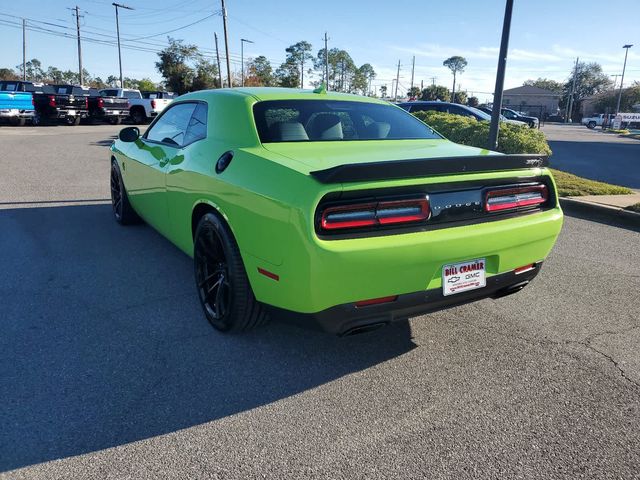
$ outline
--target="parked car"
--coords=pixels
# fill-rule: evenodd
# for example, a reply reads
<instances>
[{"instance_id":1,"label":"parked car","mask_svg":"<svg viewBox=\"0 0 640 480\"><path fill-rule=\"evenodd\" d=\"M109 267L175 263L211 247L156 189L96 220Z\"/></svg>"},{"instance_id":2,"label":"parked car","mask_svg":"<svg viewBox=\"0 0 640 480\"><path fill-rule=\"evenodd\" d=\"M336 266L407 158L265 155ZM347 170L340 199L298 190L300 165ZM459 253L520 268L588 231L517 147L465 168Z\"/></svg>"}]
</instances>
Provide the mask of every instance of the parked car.
<instances>
[{"instance_id":1,"label":"parked car","mask_svg":"<svg viewBox=\"0 0 640 480\"><path fill-rule=\"evenodd\" d=\"M534 128L538 128L539 123L539 119L537 117L529 116L524 115L511 109L506 108L502 108L501 112L507 119L516 121L520 121L526 123L529 127Z\"/></svg>"},{"instance_id":2,"label":"parked car","mask_svg":"<svg viewBox=\"0 0 640 480\"><path fill-rule=\"evenodd\" d=\"M141 92L135 89L127 89L112 88L103 90L112 96L123 97L127 98L129 105L129 115L134 124L142 124L157 116L163 109L174 100L171 98L155 98L151 96L144 98Z\"/></svg>"},{"instance_id":3,"label":"parked car","mask_svg":"<svg viewBox=\"0 0 640 480\"><path fill-rule=\"evenodd\" d=\"M490 116L492 115L492 109L488 107L484 106L477 106L479 107L474 107L486 113ZM514 121L507 119L504 115L500 114L499 117L501 122L511 123L515 122ZM525 122L516 121L518 125L522 126L527 125Z\"/></svg>"},{"instance_id":4,"label":"parked car","mask_svg":"<svg viewBox=\"0 0 640 480\"><path fill-rule=\"evenodd\" d=\"M36 114L33 120L34 124L38 124L41 122L56 122L60 121L68 125L78 125L82 119L87 118L89 111L89 89L85 87L76 85L64 84L66 85L45 85L40 92L34 93L33 97Z\"/></svg>"},{"instance_id":5,"label":"parked car","mask_svg":"<svg viewBox=\"0 0 640 480\"><path fill-rule=\"evenodd\" d=\"M562 213L546 159L538 155L505 155L449 142L410 114L382 100L329 92L271 88L199 90L182 96L166 108L142 136L137 126L123 129L110 149L112 206L115 220L124 225L143 219L194 259L195 282L206 319L219 331L244 331L264 322L267 313L318 324L332 333L350 334L409 317L487 297L498 297L519 291L538 274L562 227Z\"/></svg>"},{"instance_id":6,"label":"parked car","mask_svg":"<svg viewBox=\"0 0 640 480\"><path fill-rule=\"evenodd\" d=\"M0 81L0 120L7 121L11 124L17 126L21 126L25 125L27 121L31 122L35 114L33 99L33 92L43 85L35 85L31 82L17 81Z\"/></svg>"},{"instance_id":7,"label":"parked car","mask_svg":"<svg viewBox=\"0 0 640 480\"><path fill-rule=\"evenodd\" d=\"M590 129L594 129L597 126L610 125L615 117L615 114L598 114L596 115L582 118L581 123L586 126Z\"/></svg>"},{"instance_id":8,"label":"parked car","mask_svg":"<svg viewBox=\"0 0 640 480\"><path fill-rule=\"evenodd\" d=\"M398 106L412 113L423 111L434 111L447 113L474 118L479 121L490 121L492 117L485 112L474 107L454 103L437 101L414 101L412 102L406 102L398 103ZM519 121L515 121L507 119L501 120L507 123L523 126L525 123Z\"/></svg>"}]
</instances>

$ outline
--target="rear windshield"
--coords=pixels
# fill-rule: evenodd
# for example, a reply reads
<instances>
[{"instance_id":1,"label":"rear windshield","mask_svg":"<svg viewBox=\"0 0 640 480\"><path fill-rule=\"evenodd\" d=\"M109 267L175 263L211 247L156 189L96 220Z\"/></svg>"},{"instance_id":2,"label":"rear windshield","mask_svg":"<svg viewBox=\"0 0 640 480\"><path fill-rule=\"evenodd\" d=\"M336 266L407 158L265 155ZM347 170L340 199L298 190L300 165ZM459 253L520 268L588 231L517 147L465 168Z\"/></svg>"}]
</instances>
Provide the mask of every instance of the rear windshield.
<instances>
[{"instance_id":1,"label":"rear windshield","mask_svg":"<svg viewBox=\"0 0 640 480\"><path fill-rule=\"evenodd\" d=\"M305 100L276 100L259 102L254 105L254 116L261 143L316 141L371 140L432 139L441 138L437 133L416 118L395 106L371 103L347 101Z\"/></svg>"}]
</instances>

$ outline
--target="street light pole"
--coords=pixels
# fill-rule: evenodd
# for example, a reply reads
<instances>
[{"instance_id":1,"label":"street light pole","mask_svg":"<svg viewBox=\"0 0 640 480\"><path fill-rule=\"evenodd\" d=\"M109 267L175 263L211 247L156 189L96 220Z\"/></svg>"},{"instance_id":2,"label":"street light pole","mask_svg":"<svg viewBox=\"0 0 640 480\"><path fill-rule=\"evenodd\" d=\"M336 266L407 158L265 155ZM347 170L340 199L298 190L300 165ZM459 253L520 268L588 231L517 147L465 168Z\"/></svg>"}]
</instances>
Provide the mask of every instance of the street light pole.
<instances>
[{"instance_id":1,"label":"street light pole","mask_svg":"<svg viewBox=\"0 0 640 480\"><path fill-rule=\"evenodd\" d=\"M124 88L122 67L121 52L120 36L119 27L119 21L118 8L121 8L129 10L134 10L133 8L125 5L116 3L115 2L111 4L115 7L116 20L117 34L118 54L119 64L119 68L120 88Z\"/></svg>"},{"instance_id":2,"label":"street light pole","mask_svg":"<svg viewBox=\"0 0 640 480\"><path fill-rule=\"evenodd\" d=\"M226 65L227 69L228 83L229 88L233 87L232 86L232 82L229 51L228 41L227 18L227 12L225 4L225 0L221 0L222 11L223 23L224 37L225 47Z\"/></svg>"},{"instance_id":3,"label":"street light pole","mask_svg":"<svg viewBox=\"0 0 640 480\"><path fill-rule=\"evenodd\" d=\"M511 21L513 6L513 0L506 0L505 14L504 18L497 72L492 111L488 145L488 149L495 150L498 145L499 122L500 118L505 74Z\"/></svg>"},{"instance_id":4,"label":"street light pole","mask_svg":"<svg viewBox=\"0 0 640 480\"><path fill-rule=\"evenodd\" d=\"M618 115L620 108L621 98L623 87L624 77L626 66L628 51L633 45L631 44L627 44L621 47L625 49L625 56L622 74L621 77L621 81L619 93L617 101L616 111L616 115Z\"/></svg>"},{"instance_id":5,"label":"street light pole","mask_svg":"<svg viewBox=\"0 0 640 480\"><path fill-rule=\"evenodd\" d=\"M244 67L244 53L243 46L244 48L244 43L255 43L252 41L247 39L241 38L241 86L244 87L245 74Z\"/></svg>"}]
</instances>

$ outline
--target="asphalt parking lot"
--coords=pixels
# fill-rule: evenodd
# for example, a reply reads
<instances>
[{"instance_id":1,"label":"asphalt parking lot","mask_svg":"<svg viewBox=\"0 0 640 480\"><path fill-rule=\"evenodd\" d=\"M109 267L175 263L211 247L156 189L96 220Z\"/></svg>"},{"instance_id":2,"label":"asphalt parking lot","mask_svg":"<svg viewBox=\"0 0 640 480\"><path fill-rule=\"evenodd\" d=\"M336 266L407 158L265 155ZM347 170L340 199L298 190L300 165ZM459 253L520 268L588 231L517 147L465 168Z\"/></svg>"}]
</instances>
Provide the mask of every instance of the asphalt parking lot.
<instances>
[{"instance_id":1,"label":"asphalt parking lot","mask_svg":"<svg viewBox=\"0 0 640 480\"><path fill-rule=\"evenodd\" d=\"M121 227L112 220L108 196L109 161L106 149L119 128L106 126L0 128L2 151L0 183L0 293L0 478L178 478L330 478L334 479L373 478L640 478L640 249L640 232L568 216L561 237L538 278L521 293L495 301L489 300L414 319L359 336L339 338L274 322L250 334L226 337L210 329L199 309L190 260L148 226Z\"/></svg>"},{"instance_id":2,"label":"asphalt parking lot","mask_svg":"<svg viewBox=\"0 0 640 480\"><path fill-rule=\"evenodd\" d=\"M553 153L551 160L552 167L591 179L624 186L640 190L640 140L629 138L624 138L614 134L604 133L600 127L591 130L582 125L548 124L541 128L548 140Z\"/></svg>"}]
</instances>

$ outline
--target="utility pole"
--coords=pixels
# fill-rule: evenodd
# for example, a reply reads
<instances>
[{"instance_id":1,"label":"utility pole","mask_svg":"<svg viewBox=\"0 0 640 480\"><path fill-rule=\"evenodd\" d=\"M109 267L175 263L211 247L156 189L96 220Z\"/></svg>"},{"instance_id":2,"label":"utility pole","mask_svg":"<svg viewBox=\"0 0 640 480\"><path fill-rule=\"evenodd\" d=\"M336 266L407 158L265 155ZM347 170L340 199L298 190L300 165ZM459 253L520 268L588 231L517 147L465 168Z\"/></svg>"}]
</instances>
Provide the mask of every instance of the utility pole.
<instances>
[{"instance_id":1,"label":"utility pole","mask_svg":"<svg viewBox=\"0 0 640 480\"><path fill-rule=\"evenodd\" d=\"M435 86L435 84L437 77L431 77L432 82L432 86Z\"/></svg>"},{"instance_id":2,"label":"utility pole","mask_svg":"<svg viewBox=\"0 0 640 480\"><path fill-rule=\"evenodd\" d=\"M493 105L491 119L490 130L488 142L488 149L495 150L498 145L499 122L500 118L506 65L511 21L513 6L513 0L506 0L505 13L504 17L502 35L498 63Z\"/></svg>"},{"instance_id":3,"label":"utility pole","mask_svg":"<svg viewBox=\"0 0 640 480\"><path fill-rule=\"evenodd\" d=\"M617 83L617 78L621 75L617 74L613 74L615 75L610 75L614 77L614 81L613 90L615 91Z\"/></svg>"},{"instance_id":4,"label":"utility pole","mask_svg":"<svg viewBox=\"0 0 640 480\"><path fill-rule=\"evenodd\" d=\"M82 85L83 81L83 75L82 58L81 45L80 26L80 22L79 7L77 6L73 9L75 12L77 27L77 45L78 51L79 73L79 84Z\"/></svg>"},{"instance_id":5,"label":"utility pole","mask_svg":"<svg viewBox=\"0 0 640 480\"><path fill-rule=\"evenodd\" d=\"M241 38L241 86L244 87L244 81L245 77L244 70L244 43L255 43L252 41L247 39Z\"/></svg>"},{"instance_id":6,"label":"utility pole","mask_svg":"<svg viewBox=\"0 0 640 480\"><path fill-rule=\"evenodd\" d=\"M222 77L221 67L220 60L218 44L218 39L217 34L218 33L214 32L215 45L216 51L216 55L218 71L219 83L219 88L223 88Z\"/></svg>"},{"instance_id":7,"label":"utility pole","mask_svg":"<svg viewBox=\"0 0 640 480\"><path fill-rule=\"evenodd\" d=\"M424 88L424 80L421 80L421 92Z\"/></svg>"},{"instance_id":8,"label":"utility pole","mask_svg":"<svg viewBox=\"0 0 640 480\"><path fill-rule=\"evenodd\" d=\"M228 41L227 18L227 11L225 5L225 0L221 0L222 10L223 23L225 46L226 62L228 78L228 85L230 89L232 86L232 82L229 51Z\"/></svg>"},{"instance_id":9,"label":"utility pole","mask_svg":"<svg viewBox=\"0 0 640 480\"><path fill-rule=\"evenodd\" d=\"M324 71L325 77L325 86L327 91L329 90L328 69L328 39L326 30L324 35L325 55L325 63L324 67L325 67Z\"/></svg>"},{"instance_id":10,"label":"utility pole","mask_svg":"<svg viewBox=\"0 0 640 480\"><path fill-rule=\"evenodd\" d=\"M579 60L578 56L574 69L574 74L572 83L572 87L570 92L570 96L567 103L567 109L566 113L565 122L566 124L571 119L573 104L573 98L575 90L576 81L578 64Z\"/></svg>"},{"instance_id":11,"label":"utility pole","mask_svg":"<svg viewBox=\"0 0 640 480\"><path fill-rule=\"evenodd\" d=\"M633 45L631 44L627 44L622 47L626 50L625 52L625 56L622 74L621 76L621 80L620 89L617 102L616 112L616 116L618 115L620 108L621 99L622 91L623 87L624 77L626 66L628 51Z\"/></svg>"},{"instance_id":12,"label":"utility pole","mask_svg":"<svg viewBox=\"0 0 640 480\"><path fill-rule=\"evenodd\" d=\"M26 19L22 18L22 23L23 45L22 52L23 59L22 66L22 77L23 81L26 81Z\"/></svg>"},{"instance_id":13,"label":"utility pole","mask_svg":"<svg viewBox=\"0 0 640 480\"><path fill-rule=\"evenodd\" d=\"M410 91L413 91L414 81L415 60L415 54L412 59L412 63L411 80L411 84Z\"/></svg>"},{"instance_id":14,"label":"utility pole","mask_svg":"<svg viewBox=\"0 0 640 480\"><path fill-rule=\"evenodd\" d=\"M399 76L400 66L400 59L398 62L397 70L396 83L395 88L394 101L396 101L397 103L398 91Z\"/></svg>"},{"instance_id":15,"label":"utility pole","mask_svg":"<svg viewBox=\"0 0 640 480\"><path fill-rule=\"evenodd\" d=\"M118 8L121 8L129 10L134 10L133 8L125 5L116 3L115 2L111 4L115 7L116 19L117 34L118 54L119 64L120 84L120 88L124 88L122 68L121 51L120 37L119 26L119 21Z\"/></svg>"}]
</instances>

